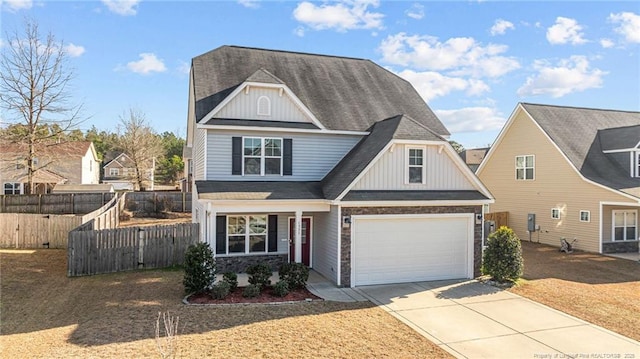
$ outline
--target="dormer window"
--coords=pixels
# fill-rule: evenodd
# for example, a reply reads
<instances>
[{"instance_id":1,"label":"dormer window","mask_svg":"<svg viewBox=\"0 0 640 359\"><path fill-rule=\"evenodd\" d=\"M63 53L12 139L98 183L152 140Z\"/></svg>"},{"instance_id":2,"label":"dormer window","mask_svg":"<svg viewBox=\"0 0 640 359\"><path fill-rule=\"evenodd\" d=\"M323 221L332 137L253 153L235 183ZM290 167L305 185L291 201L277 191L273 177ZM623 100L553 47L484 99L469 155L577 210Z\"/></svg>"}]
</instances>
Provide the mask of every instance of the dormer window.
<instances>
[{"instance_id":1,"label":"dormer window","mask_svg":"<svg viewBox=\"0 0 640 359\"><path fill-rule=\"evenodd\" d=\"M260 96L257 101L257 115L262 116L270 116L271 114L271 108L270 99L266 96Z\"/></svg>"},{"instance_id":2,"label":"dormer window","mask_svg":"<svg viewBox=\"0 0 640 359\"><path fill-rule=\"evenodd\" d=\"M632 167L632 169L635 169L635 177L640 177L640 151L636 152L635 153L635 159L634 164ZM634 176L633 170L632 171L632 176ZM632 158L634 157L633 155Z\"/></svg>"}]
</instances>

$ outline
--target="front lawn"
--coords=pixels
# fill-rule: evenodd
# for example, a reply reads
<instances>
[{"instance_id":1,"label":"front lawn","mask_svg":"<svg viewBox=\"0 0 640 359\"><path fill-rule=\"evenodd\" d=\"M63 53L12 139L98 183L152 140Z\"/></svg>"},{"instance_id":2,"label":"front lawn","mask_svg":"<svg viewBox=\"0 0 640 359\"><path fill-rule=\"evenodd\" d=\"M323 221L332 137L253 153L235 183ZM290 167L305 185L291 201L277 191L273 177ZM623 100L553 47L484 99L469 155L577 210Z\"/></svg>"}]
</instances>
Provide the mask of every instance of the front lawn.
<instances>
[{"instance_id":1,"label":"front lawn","mask_svg":"<svg viewBox=\"0 0 640 359\"><path fill-rule=\"evenodd\" d=\"M545 245L523 241L524 273L522 284L509 290L514 293L528 298L636 340L640 340L640 282L640 263L634 261L614 258L597 254L578 252L567 254L559 252L557 248Z\"/></svg>"},{"instance_id":2,"label":"front lawn","mask_svg":"<svg viewBox=\"0 0 640 359\"><path fill-rule=\"evenodd\" d=\"M66 278L66 250L0 250L0 358L31 357L109 357L160 358L154 338L156 317L160 311L179 316L178 357L217 358L255 357L290 358L314 357L331 358L369 358L374 357L435 358L451 356L382 310L369 303L349 303L317 302L281 305L261 305L216 307L186 306L180 303L183 296L182 271L152 270L74 278Z\"/></svg>"}]
</instances>

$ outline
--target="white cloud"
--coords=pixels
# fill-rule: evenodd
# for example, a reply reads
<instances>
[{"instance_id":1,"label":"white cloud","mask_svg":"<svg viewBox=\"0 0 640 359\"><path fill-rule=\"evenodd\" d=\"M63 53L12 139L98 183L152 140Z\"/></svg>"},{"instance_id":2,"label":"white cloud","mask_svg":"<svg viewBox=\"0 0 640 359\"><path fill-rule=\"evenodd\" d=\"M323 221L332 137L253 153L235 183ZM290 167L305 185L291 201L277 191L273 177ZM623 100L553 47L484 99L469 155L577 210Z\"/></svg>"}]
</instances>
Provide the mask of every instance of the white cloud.
<instances>
[{"instance_id":1,"label":"white cloud","mask_svg":"<svg viewBox=\"0 0 640 359\"><path fill-rule=\"evenodd\" d=\"M582 29L584 28L574 19L562 17L557 17L555 24L547 29L546 37L550 44L563 44L570 43L574 45L586 43L587 41L583 37Z\"/></svg>"},{"instance_id":2,"label":"white cloud","mask_svg":"<svg viewBox=\"0 0 640 359\"><path fill-rule=\"evenodd\" d=\"M424 11L424 7L422 4L418 3L414 3L409 9L405 11L405 14L409 17L414 19L419 20L423 18L425 14Z\"/></svg>"},{"instance_id":3,"label":"white cloud","mask_svg":"<svg viewBox=\"0 0 640 359\"><path fill-rule=\"evenodd\" d=\"M327 3L317 6L313 3L306 1L299 3L293 13L295 19L315 30L319 30L334 29L341 32L353 29L378 29L382 28L382 24L383 14L368 11L369 6L375 8L379 6L379 0L343 0L336 3Z\"/></svg>"},{"instance_id":4,"label":"white cloud","mask_svg":"<svg viewBox=\"0 0 640 359\"><path fill-rule=\"evenodd\" d=\"M518 96L526 96L547 95L557 98L574 92L578 92L593 88L598 88L602 86L603 78L608 72L597 69L591 69L587 58L583 56L571 56L570 58L560 60L558 64L554 66L543 60L535 60L534 67L537 71L536 75L528 77L524 85L517 90Z\"/></svg>"},{"instance_id":5,"label":"white cloud","mask_svg":"<svg viewBox=\"0 0 640 359\"><path fill-rule=\"evenodd\" d=\"M237 0L238 3L243 6L247 8L255 9L260 7L260 1L258 0Z\"/></svg>"},{"instance_id":6,"label":"white cloud","mask_svg":"<svg viewBox=\"0 0 640 359\"><path fill-rule=\"evenodd\" d=\"M600 45L604 48L610 48L614 46L615 44L612 40L605 38L604 38L600 40Z\"/></svg>"},{"instance_id":7,"label":"white cloud","mask_svg":"<svg viewBox=\"0 0 640 359\"><path fill-rule=\"evenodd\" d=\"M68 45L64 46L64 51L71 57L78 57L82 55L85 51L85 49L83 46L72 44L74 43L69 43Z\"/></svg>"},{"instance_id":8,"label":"white cloud","mask_svg":"<svg viewBox=\"0 0 640 359\"><path fill-rule=\"evenodd\" d=\"M141 53L139 56L140 60L127 63L126 68L133 72L145 75L154 72L162 72L166 71L166 67L161 59L158 59L156 55L152 53Z\"/></svg>"},{"instance_id":9,"label":"white cloud","mask_svg":"<svg viewBox=\"0 0 640 359\"><path fill-rule=\"evenodd\" d=\"M105 4L110 11L120 15L127 16L136 15L138 5L142 0L102 0L103 4Z\"/></svg>"},{"instance_id":10,"label":"white cloud","mask_svg":"<svg viewBox=\"0 0 640 359\"><path fill-rule=\"evenodd\" d=\"M185 75L188 75L190 72L191 67L189 63L184 61L179 61L179 63L177 69L178 73Z\"/></svg>"},{"instance_id":11,"label":"white cloud","mask_svg":"<svg viewBox=\"0 0 640 359\"><path fill-rule=\"evenodd\" d=\"M11 12L16 12L20 10L27 10L33 7L33 1L31 0L3 0L5 1L0 1L0 5L1 4L5 5L5 9Z\"/></svg>"},{"instance_id":12,"label":"white cloud","mask_svg":"<svg viewBox=\"0 0 640 359\"><path fill-rule=\"evenodd\" d=\"M489 86L481 80L473 79L466 79L458 77L452 77L443 75L437 72L428 71L424 72L418 72L408 69L406 69L400 72L396 72L397 75L410 82L424 100L428 102L436 98L444 96L454 91L465 91L468 96L477 96L489 91Z\"/></svg>"},{"instance_id":13,"label":"white cloud","mask_svg":"<svg viewBox=\"0 0 640 359\"><path fill-rule=\"evenodd\" d=\"M464 108L451 110L435 110L434 112L438 117L452 133L465 132L476 132L501 129L507 120L494 108L488 107L468 107Z\"/></svg>"},{"instance_id":14,"label":"white cloud","mask_svg":"<svg viewBox=\"0 0 640 359\"><path fill-rule=\"evenodd\" d=\"M436 71L451 71L451 74L458 76L489 77L499 77L520 67L519 62L513 58L500 55L508 50L508 46L491 44L484 46L478 43L472 38L467 37L461 38L451 38L444 42L440 42L436 37L415 35L409 36L404 33L389 36L381 42L379 49L382 53L383 61L392 64L413 67L417 69Z\"/></svg>"},{"instance_id":15,"label":"white cloud","mask_svg":"<svg viewBox=\"0 0 640 359\"><path fill-rule=\"evenodd\" d=\"M293 32L296 36L300 37L304 37L305 35L305 28L301 26L298 26Z\"/></svg>"},{"instance_id":16,"label":"white cloud","mask_svg":"<svg viewBox=\"0 0 640 359\"><path fill-rule=\"evenodd\" d=\"M501 19L497 19L492 27L491 26L490 32L492 36L501 35L505 34L506 30L511 29L515 29L515 28L514 24L506 20Z\"/></svg>"},{"instance_id":17,"label":"white cloud","mask_svg":"<svg viewBox=\"0 0 640 359\"><path fill-rule=\"evenodd\" d=\"M622 12L615 14L609 14L608 20L613 23L620 25L613 29L616 32L620 34L624 37L626 41L633 43L640 43L640 15L635 14L630 12Z\"/></svg>"}]
</instances>

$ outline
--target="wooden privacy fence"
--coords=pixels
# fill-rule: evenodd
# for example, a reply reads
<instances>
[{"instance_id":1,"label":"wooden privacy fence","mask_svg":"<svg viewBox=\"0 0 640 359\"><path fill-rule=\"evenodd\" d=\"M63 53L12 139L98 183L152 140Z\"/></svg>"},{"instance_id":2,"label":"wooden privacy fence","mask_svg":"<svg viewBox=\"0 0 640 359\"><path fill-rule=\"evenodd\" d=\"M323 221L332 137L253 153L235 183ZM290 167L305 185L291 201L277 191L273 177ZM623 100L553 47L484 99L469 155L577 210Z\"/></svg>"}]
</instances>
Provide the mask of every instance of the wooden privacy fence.
<instances>
[{"instance_id":1,"label":"wooden privacy fence","mask_svg":"<svg viewBox=\"0 0 640 359\"><path fill-rule=\"evenodd\" d=\"M156 213L164 211L179 212L191 212L192 193L182 192L163 192L129 192L127 195L126 208L133 212Z\"/></svg>"},{"instance_id":2,"label":"wooden privacy fence","mask_svg":"<svg viewBox=\"0 0 640 359\"><path fill-rule=\"evenodd\" d=\"M198 223L184 223L172 225L145 227L133 227L98 230L76 230L69 232L68 245L68 276L80 276L123 271L141 268L160 268L183 264L185 252L189 245L196 244L199 239Z\"/></svg>"},{"instance_id":3,"label":"wooden privacy fence","mask_svg":"<svg viewBox=\"0 0 640 359\"><path fill-rule=\"evenodd\" d=\"M496 230L502 226L508 226L508 212L494 212L492 213L485 213L484 217L486 221L494 221L495 223L495 228Z\"/></svg>"},{"instance_id":4,"label":"wooden privacy fence","mask_svg":"<svg viewBox=\"0 0 640 359\"><path fill-rule=\"evenodd\" d=\"M0 248L67 248L67 238L69 231L78 226L82 223L82 217L73 215L50 215L34 214L12 213L0 213Z\"/></svg>"},{"instance_id":5,"label":"wooden privacy fence","mask_svg":"<svg viewBox=\"0 0 640 359\"><path fill-rule=\"evenodd\" d=\"M46 214L87 214L103 206L115 196L115 193L80 193L74 194L47 194L25 195L0 195L0 213L23 213Z\"/></svg>"}]
</instances>

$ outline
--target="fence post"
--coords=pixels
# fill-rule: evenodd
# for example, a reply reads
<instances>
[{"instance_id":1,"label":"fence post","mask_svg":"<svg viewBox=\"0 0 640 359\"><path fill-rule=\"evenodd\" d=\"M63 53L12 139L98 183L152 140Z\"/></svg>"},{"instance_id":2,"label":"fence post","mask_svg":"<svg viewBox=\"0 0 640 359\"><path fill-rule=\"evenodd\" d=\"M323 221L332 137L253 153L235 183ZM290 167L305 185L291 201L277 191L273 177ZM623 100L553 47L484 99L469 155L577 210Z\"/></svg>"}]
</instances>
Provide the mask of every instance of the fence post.
<instances>
[{"instance_id":1,"label":"fence post","mask_svg":"<svg viewBox=\"0 0 640 359\"><path fill-rule=\"evenodd\" d=\"M74 214L76 213L75 208L75 195L73 192L71 195L71 213Z\"/></svg>"},{"instance_id":2,"label":"fence post","mask_svg":"<svg viewBox=\"0 0 640 359\"><path fill-rule=\"evenodd\" d=\"M144 245L145 233L144 229L141 227L139 228L138 229L138 248L138 267L139 269L144 268Z\"/></svg>"},{"instance_id":3,"label":"fence post","mask_svg":"<svg viewBox=\"0 0 640 359\"><path fill-rule=\"evenodd\" d=\"M38 199L38 212L36 213L41 214L42 212L42 194L39 194Z\"/></svg>"}]
</instances>

